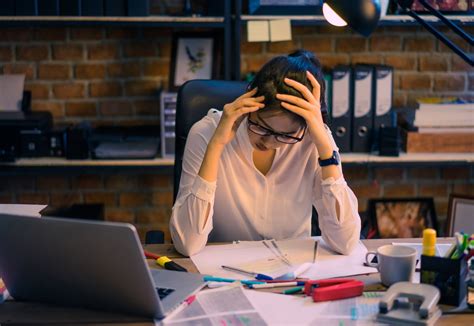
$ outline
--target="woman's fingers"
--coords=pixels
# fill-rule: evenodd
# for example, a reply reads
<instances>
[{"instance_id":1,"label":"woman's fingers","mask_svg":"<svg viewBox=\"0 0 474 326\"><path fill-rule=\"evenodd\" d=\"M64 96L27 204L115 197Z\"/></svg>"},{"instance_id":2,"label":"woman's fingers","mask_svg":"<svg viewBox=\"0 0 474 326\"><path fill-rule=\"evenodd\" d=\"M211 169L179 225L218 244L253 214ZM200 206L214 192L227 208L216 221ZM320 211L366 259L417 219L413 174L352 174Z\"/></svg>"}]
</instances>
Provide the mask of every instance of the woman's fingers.
<instances>
[{"instance_id":1,"label":"woman's fingers","mask_svg":"<svg viewBox=\"0 0 474 326\"><path fill-rule=\"evenodd\" d=\"M313 89L312 93L316 101L319 103L320 101L321 87L319 83L313 75L308 70L307 73L307 77L310 81L313 87Z\"/></svg>"},{"instance_id":2,"label":"woman's fingers","mask_svg":"<svg viewBox=\"0 0 474 326\"><path fill-rule=\"evenodd\" d=\"M284 101L298 106L304 109L310 110L310 111L314 110L314 105L303 99L296 96L285 94L277 94L276 96L280 101Z\"/></svg>"},{"instance_id":3,"label":"woman's fingers","mask_svg":"<svg viewBox=\"0 0 474 326\"><path fill-rule=\"evenodd\" d=\"M244 98L248 98L251 97L255 95L257 91L257 88L253 88L253 89L245 93L236 99L236 101Z\"/></svg>"},{"instance_id":4,"label":"woman's fingers","mask_svg":"<svg viewBox=\"0 0 474 326\"><path fill-rule=\"evenodd\" d=\"M302 117L306 120L307 120L308 116L308 111L298 106L285 102L281 102L281 105L286 109Z\"/></svg>"},{"instance_id":5,"label":"woman's fingers","mask_svg":"<svg viewBox=\"0 0 474 326\"><path fill-rule=\"evenodd\" d=\"M288 78L285 78L284 80L286 84L294 88L300 92L307 101L313 104L317 103L317 102L310 90L304 85L299 82L296 81Z\"/></svg>"}]
</instances>

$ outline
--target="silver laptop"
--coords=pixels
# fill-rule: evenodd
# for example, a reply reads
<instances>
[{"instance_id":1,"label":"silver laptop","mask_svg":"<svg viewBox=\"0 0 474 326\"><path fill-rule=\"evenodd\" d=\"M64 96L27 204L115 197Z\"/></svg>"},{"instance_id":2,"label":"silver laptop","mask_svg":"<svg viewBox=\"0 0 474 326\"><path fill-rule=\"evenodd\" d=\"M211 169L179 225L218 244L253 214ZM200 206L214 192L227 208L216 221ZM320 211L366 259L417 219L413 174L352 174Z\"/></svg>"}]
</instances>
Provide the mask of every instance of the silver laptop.
<instances>
[{"instance_id":1,"label":"silver laptop","mask_svg":"<svg viewBox=\"0 0 474 326\"><path fill-rule=\"evenodd\" d=\"M21 300L44 302L70 306L76 306L127 313L148 317L162 318L177 307L190 295L196 292L204 286L203 278L201 274L149 269L135 228L130 224L55 218L41 218L0 214L0 275L13 298Z\"/></svg>"}]
</instances>

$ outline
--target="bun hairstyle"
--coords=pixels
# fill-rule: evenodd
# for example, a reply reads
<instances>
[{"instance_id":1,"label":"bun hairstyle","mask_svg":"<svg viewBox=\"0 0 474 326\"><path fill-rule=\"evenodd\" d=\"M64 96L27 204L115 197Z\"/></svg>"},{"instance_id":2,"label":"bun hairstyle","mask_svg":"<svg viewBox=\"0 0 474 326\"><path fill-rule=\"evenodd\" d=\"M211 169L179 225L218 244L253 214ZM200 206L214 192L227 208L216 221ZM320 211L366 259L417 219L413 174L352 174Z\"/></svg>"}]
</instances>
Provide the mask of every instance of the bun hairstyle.
<instances>
[{"instance_id":1,"label":"bun hairstyle","mask_svg":"<svg viewBox=\"0 0 474 326\"><path fill-rule=\"evenodd\" d=\"M292 115L303 124L305 124L304 119L296 114L281 107L280 102L276 97L276 93L286 94L303 97L301 93L284 82L285 77L298 81L307 87L312 92L313 87L305 72L309 71L316 79L320 85L321 89L320 99L321 111L324 123L327 123L328 114L325 96L325 91L326 87L320 62L312 52L300 49L286 56L279 56L272 59L263 66L257 73L255 77L249 84L248 89L258 88L255 97L265 95L265 107L261 110L282 110Z\"/></svg>"}]
</instances>

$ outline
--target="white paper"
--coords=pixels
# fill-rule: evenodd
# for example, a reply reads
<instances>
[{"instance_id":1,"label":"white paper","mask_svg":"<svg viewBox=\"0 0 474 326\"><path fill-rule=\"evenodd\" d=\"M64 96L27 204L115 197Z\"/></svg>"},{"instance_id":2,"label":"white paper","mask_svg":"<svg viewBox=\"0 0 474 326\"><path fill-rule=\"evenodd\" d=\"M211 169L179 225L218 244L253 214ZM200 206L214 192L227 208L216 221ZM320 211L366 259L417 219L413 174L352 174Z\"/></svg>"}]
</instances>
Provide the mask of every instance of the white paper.
<instances>
[{"instance_id":1,"label":"white paper","mask_svg":"<svg viewBox=\"0 0 474 326\"><path fill-rule=\"evenodd\" d=\"M272 42L283 41L291 41L292 37L291 28L291 23L289 19L282 19L278 20L272 20L269 22L270 32L270 41Z\"/></svg>"},{"instance_id":2,"label":"white paper","mask_svg":"<svg viewBox=\"0 0 474 326\"><path fill-rule=\"evenodd\" d=\"M15 215L30 216L37 217L41 217L40 213L39 212L43 209L47 207L47 205L40 205L18 204L0 204L0 213L4 214Z\"/></svg>"},{"instance_id":3,"label":"white paper","mask_svg":"<svg viewBox=\"0 0 474 326\"><path fill-rule=\"evenodd\" d=\"M322 325L326 326L333 325L367 325L374 322L378 309L378 304L381 297L384 293L365 292L363 296L341 300L315 303L311 297L306 297L271 293L252 290L244 290L245 294L268 325Z\"/></svg>"},{"instance_id":4,"label":"white paper","mask_svg":"<svg viewBox=\"0 0 474 326\"><path fill-rule=\"evenodd\" d=\"M25 75L0 75L0 112L7 111L21 111L21 105L23 96Z\"/></svg>"},{"instance_id":5,"label":"white paper","mask_svg":"<svg viewBox=\"0 0 474 326\"><path fill-rule=\"evenodd\" d=\"M263 42L268 41L270 40L269 23L268 21L248 21L247 24L247 34L248 42Z\"/></svg>"},{"instance_id":6,"label":"white paper","mask_svg":"<svg viewBox=\"0 0 474 326\"><path fill-rule=\"evenodd\" d=\"M293 269L281 263L270 250L263 245L261 241L246 241L235 244L206 246L202 251L190 257L200 273L214 276L238 279L247 279L251 277L238 273L222 269L221 265L244 268L256 268L252 272L270 275L274 277L284 273L294 271L305 263L310 263L307 270L297 276L304 278L317 279L372 273L378 272L375 268L363 266L367 249L360 241L349 256L340 255L331 250L324 242L320 236L315 238L294 239L281 241L277 241L278 245L283 253L294 264ZM319 242L315 264L312 264L315 239Z\"/></svg>"}]
</instances>

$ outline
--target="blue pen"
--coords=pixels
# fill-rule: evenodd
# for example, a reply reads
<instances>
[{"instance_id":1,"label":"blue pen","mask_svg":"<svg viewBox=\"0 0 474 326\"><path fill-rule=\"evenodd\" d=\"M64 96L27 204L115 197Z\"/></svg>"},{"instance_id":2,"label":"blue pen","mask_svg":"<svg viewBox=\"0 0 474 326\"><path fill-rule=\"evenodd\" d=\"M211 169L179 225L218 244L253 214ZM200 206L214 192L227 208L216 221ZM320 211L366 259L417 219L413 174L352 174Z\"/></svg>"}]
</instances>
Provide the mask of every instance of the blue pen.
<instances>
[{"instance_id":1,"label":"blue pen","mask_svg":"<svg viewBox=\"0 0 474 326\"><path fill-rule=\"evenodd\" d=\"M203 279L204 281L221 282L234 283L232 282L240 281L242 284L247 285L260 284L264 284L266 283L261 281L245 280L240 280L225 278L210 276L205 275Z\"/></svg>"},{"instance_id":2,"label":"blue pen","mask_svg":"<svg viewBox=\"0 0 474 326\"><path fill-rule=\"evenodd\" d=\"M251 276L258 280L272 280L274 279L270 276L263 274L247 271L238 268L227 266L222 265L221 267L224 269L240 273Z\"/></svg>"}]
</instances>

